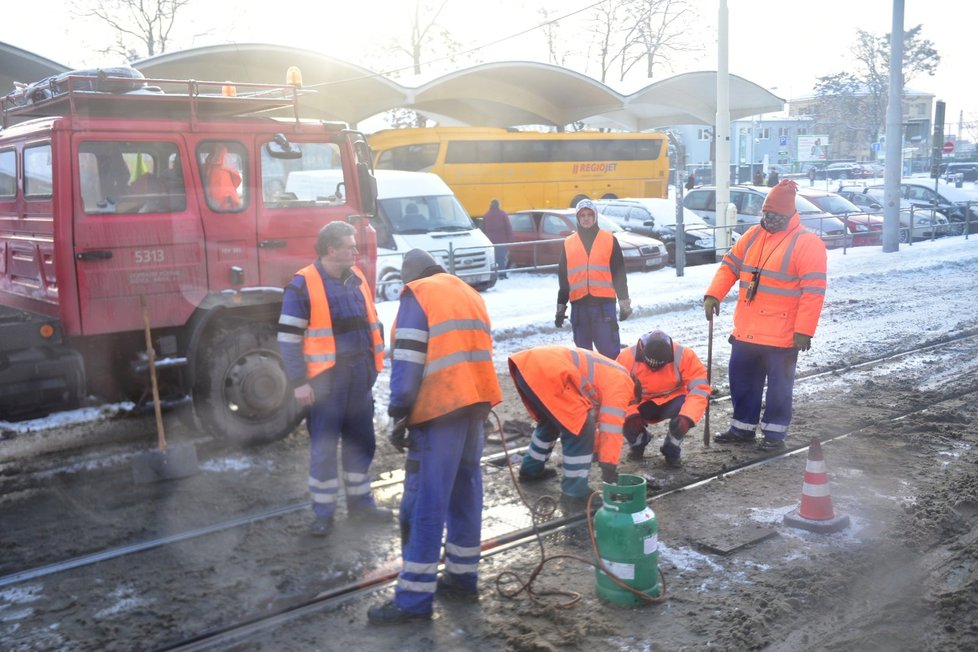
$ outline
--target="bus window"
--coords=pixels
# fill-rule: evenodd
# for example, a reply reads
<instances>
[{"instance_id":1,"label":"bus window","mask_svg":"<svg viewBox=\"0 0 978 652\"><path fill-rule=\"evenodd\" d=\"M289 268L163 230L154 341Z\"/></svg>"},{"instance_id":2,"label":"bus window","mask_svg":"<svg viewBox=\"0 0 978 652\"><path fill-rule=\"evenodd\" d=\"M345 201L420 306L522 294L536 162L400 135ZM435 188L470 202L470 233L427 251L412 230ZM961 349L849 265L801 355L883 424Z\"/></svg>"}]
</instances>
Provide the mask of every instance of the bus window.
<instances>
[{"instance_id":1,"label":"bus window","mask_svg":"<svg viewBox=\"0 0 978 652\"><path fill-rule=\"evenodd\" d=\"M422 143L392 148L382 152L378 158L376 166L379 169L387 169L411 171L428 171L436 163L440 147L440 143Z\"/></svg>"}]
</instances>

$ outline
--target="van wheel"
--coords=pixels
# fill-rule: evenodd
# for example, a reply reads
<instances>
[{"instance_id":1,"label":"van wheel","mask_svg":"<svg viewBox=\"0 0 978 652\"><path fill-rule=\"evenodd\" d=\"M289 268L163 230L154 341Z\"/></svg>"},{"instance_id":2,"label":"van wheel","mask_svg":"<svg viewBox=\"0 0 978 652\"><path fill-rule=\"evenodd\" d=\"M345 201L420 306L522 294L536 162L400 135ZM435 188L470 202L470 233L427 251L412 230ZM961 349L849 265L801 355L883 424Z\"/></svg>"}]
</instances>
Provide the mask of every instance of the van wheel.
<instances>
[{"instance_id":1,"label":"van wheel","mask_svg":"<svg viewBox=\"0 0 978 652\"><path fill-rule=\"evenodd\" d=\"M377 292L380 297L385 301L392 300L396 300L400 295L403 285L401 281L401 277L399 271L390 270L382 274L379 280Z\"/></svg>"},{"instance_id":2,"label":"van wheel","mask_svg":"<svg viewBox=\"0 0 978 652\"><path fill-rule=\"evenodd\" d=\"M575 208L580 201L584 199L588 199L587 195L580 194L574 197L571 202L569 208Z\"/></svg>"},{"instance_id":3,"label":"van wheel","mask_svg":"<svg viewBox=\"0 0 978 652\"><path fill-rule=\"evenodd\" d=\"M285 437L295 429L303 415L294 399L284 365L278 350L274 324L266 322L253 322L236 327L220 328L210 337L198 366L194 405L196 414L206 429L218 438L237 445L250 445L270 442Z\"/></svg>"}]
</instances>

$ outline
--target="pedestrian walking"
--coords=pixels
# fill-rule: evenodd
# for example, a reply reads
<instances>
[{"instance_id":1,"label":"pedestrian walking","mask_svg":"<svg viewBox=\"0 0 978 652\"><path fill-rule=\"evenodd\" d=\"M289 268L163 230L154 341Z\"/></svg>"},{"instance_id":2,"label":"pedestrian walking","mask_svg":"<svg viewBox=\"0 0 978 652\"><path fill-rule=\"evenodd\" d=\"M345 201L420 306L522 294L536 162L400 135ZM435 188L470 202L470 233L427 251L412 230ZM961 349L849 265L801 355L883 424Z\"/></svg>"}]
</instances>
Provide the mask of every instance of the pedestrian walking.
<instances>
[{"instance_id":1,"label":"pedestrian walking","mask_svg":"<svg viewBox=\"0 0 978 652\"><path fill-rule=\"evenodd\" d=\"M561 482L561 499L569 509L579 508L587 499L590 493L588 478L594 456L598 458L603 483L616 483L622 444L622 425L629 406L637 403L640 387L624 367L614 361L585 349L545 345L521 351L510 356L508 361L510 374L524 405L537 424L519 470L519 477L522 482L532 482L556 476L556 471L545 466L559 438L563 452L563 470Z\"/></svg>"},{"instance_id":2,"label":"pedestrian walking","mask_svg":"<svg viewBox=\"0 0 978 652\"><path fill-rule=\"evenodd\" d=\"M763 205L760 224L751 226L725 256L706 292L704 310L708 321L719 314L720 302L734 284L739 284L738 300L734 311L728 372L733 415L729 430L713 438L718 443L753 442L759 426L764 437L757 447L765 452L784 449L792 414L792 396L798 352L810 349L825 298L826 284L826 247L818 236L802 227L795 205L797 185L793 180L785 180L769 192ZM765 411L761 415L762 397Z\"/></svg>"},{"instance_id":3,"label":"pedestrian walking","mask_svg":"<svg viewBox=\"0 0 978 652\"><path fill-rule=\"evenodd\" d=\"M307 423L310 439L309 487L315 519L310 530L314 536L326 536L332 528L341 480L344 490L348 514L353 520L390 521L391 511L377 506L370 492L369 468L375 452L373 385L383 366L384 342L370 287L364 275L354 264L358 253L354 227L346 222L330 222L320 230L316 244L317 260L297 273L284 291L277 338L284 365L298 406L308 408ZM342 458L338 460L337 451L342 442Z\"/></svg>"},{"instance_id":4,"label":"pedestrian walking","mask_svg":"<svg viewBox=\"0 0 978 652\"><path fill-rule=\"evenodd\" d=\"M622 350L617 360L641 384L642 392L640 403L630 410L625 422L623 434L630 447L627 459L637 461L643 458L645 448L651 440L648 425L668 420L668 431L660 451L667 465L673 467L681 466L681 444L687 432L704 417L711 391L706 369L693 350L676 342L665 332L657 329L642 335L635 345Z\"/></svg>"},{"instance_id":5,"label":"pedestrian walking","mask_svg":"<svg viewBox=\"0 0 978 652\"><path fill-rule=\"evenodd\" d=\"M487 237L494 245L507 244L512 241L512 225L508 214L500 208L499 199L492 199L489 209L483 216L483 227ZM507 278L506 270L508 266L508 248L504 246L493 248L499 278L503 279Z\"/></svg>"},{"instance_id":6,"label":"pedestrian walking","mask_svg":"<svg viewBox=\"0 0 978 652\"><path fill-rule=\"evenodd\" d=\"M566 318L567 303L571 304L571 323L575 345L588 350L595 348L603 355L613 360L621 350L618 320L626 320L632 313L631 302L629 298L625 265L620 245L612 233L598 228L596 207L588 198L578 202L576 211L577 231L565 239L558 267L559 286L555 319L555 327L561 328ZM617 296L619 311L616 319L615 302Z\"/></svg>"},{"instance_id":7,"label":"pedestrian walking","mask_svg":"<svg viewBox=\"0 0 978 652\"><path fill-rule=\"evenodd\" d=\"M484 437L484 423L491 407L502 400L494 363L489 315L481 295L456 276L447 273L425 250L414 249L406 253L401 271L404 285L391 338L393 342L389 414L394 422L389 440L401 452L407 451L404 492L399 514L403 563L392 600L368 610L368 621L376 625L431 619L435 594L453 599L477 599L483 499L481 465ZM436 577L444 540L444 574Z\"/></svg>"}]
</instances>

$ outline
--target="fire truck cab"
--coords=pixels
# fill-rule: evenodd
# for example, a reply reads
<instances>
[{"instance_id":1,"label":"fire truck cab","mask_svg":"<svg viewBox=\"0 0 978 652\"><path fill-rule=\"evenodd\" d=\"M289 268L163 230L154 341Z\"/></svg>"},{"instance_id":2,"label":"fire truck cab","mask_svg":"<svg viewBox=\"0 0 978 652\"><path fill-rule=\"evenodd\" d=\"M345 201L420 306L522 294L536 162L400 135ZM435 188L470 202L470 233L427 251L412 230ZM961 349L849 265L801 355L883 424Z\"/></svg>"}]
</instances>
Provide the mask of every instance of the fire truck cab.
<instances>
[{"instance_id":1,"label":"fire truck cab","mask_svg":"<svg viewBox=\"0 0 978 652\"><path fill-rule=\"evenodd\" d=\"M365 137L342 124L301 120L299 86L143 79L137 71L67 73L3 97L0 137L0 418L14 418L76 405L91 393L106 400L125 398L145 402L149 381L141 300L148 308L161 391L166 401L191 403L198 423L213 434L241 444L270 440L292 432L300 417L276 346L276 327L283 289L295 272L315 258L314 244L320 228L329 221L344 220L356 226L360 255L358 263L368 279L375 279L376 236L370 223L376 204L376 187ZM339 181L302 200L286 191L290 173L327 169Z\"/></svg>"}]
</instances>

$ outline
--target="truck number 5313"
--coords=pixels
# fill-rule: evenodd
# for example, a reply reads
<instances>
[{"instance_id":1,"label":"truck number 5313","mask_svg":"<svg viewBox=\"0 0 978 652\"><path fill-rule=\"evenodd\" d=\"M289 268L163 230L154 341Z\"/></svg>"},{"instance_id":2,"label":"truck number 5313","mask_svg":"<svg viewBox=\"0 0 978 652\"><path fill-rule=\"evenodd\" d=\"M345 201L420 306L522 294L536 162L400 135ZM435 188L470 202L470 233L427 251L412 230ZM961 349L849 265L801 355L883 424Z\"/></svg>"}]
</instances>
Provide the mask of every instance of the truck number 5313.
<instances>
[{"instance_id":1,"label":"truck number 5313","mask_svg":"<svg viewBox=\"0 0 978 652\"><path fill-rule=\"evenodd\" d=\"M135 263L139 264L160 263L165 262L165 258L164 249L160 248L155 249L138 249L134 251L135 259Z\"/></svg>"}]
</instances>

